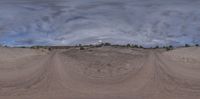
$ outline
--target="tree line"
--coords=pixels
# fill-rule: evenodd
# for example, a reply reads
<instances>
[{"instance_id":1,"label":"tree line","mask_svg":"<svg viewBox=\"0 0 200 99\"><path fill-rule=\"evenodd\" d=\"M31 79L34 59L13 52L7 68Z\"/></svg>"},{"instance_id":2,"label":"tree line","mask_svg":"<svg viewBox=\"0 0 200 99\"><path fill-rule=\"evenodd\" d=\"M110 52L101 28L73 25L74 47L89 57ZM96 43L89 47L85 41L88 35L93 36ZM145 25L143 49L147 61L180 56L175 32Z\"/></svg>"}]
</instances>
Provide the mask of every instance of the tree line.
<instances>
[{"instance_id":1,"label":"tree line","mask_svg":"<svg viewBox=\"0 0 200 99\"><path fill-rule=\"evenodd\" d=\"M116 44L112 44L108 42L103 43L97 44L83 45L81 44L73 46L34 46L28 47L22 46L18 48L26 48L37 49L41 48L50 50L55 49L67 49L73 47L79 47L81 51L82 50L83 50L87 47L101 47L105 46L118 47L134 48L138 48L149 49L156 49L163 48L167 50L167 51L175 49L174 48L174 47L173 45L163 46L158 46L158 45L154 47L146 48L148 47L143 47L142 45L134 44L128 44L124 45ZM187 44L185 44L184 47L190 47L193 45ZM8 46L0 44L0 47L8 47ZM199 47L200 45L198 44L196 44L194 45L193 46Z\"/></svg>"}]
</instances>

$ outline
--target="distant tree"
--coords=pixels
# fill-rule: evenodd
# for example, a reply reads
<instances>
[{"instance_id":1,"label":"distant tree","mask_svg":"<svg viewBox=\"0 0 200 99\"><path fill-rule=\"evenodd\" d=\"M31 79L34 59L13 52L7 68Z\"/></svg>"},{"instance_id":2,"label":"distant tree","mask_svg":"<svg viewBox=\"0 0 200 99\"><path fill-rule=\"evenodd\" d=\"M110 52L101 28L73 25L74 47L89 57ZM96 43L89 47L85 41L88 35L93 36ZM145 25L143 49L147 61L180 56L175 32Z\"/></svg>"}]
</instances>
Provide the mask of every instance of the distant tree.
<instances>
[{"instance_id":1,"label":"distant tree","mask_svg":"<svg viewBox=\"0 0 200 99\"><path fill-rule=\"evenodd\" d=\"M131 45L129 44L127 44L127 47L131 47Z\"/></svg>"},{"instance_id":2,"label":"distant tree","mask_svg":"<svg viewBox=\"0 0 200 99\"><path fill-rule=\"evenodd\" d=\"M172 50L168 47L166 47L166 49L167 51Z\"/></svg>"},{"instance_id":3,"label":"distant tree","mask_svg":"<svg viewBox=\"0 0 200 99\"><path fill-rule=\"evenodd\" d=\"M185 44L185 47L190 47L190 45L189 44Z\"/></svg>"},{"instance_id":4,"label":"distant tree","mask_svg":"<svg viewBox=\"0 0 200 99\"><path fill-rule=\"evenodd\" d=\"M111 43L105 42L107 43L102 44L105 46L111 46Z\"/></svg>"},{"instance_id":5,"label":"distant tree","mask_svg":"<svg viewBox=\"0 0 200 99\"><path fill-rule=\"evenodd\" d=\"M160 47L158 45L154 47L154 49L158 49Z\"/></svg>"},{"instance_id":6,"label":"distant tree","mask_svg":"<svg viewBox=\"0 0 200 99\"><path fill-rule=\"evenodd\" d=\"M200 45L198 44L194 45L198 47Z\"/></svg>"},{"instance_id":7,"label":"distant tree","mask_svg":"<svg viewBox=\"0 0 200 99\"><path fill-rule=\"evenodd\" d=\"M144 48L141 44L139 47L140 48Z\"/></svg>"},{"instance_id":8,"label":"distant tree","mask_svg":"<svg viewBox=\"0 0 200 99\"><path fill-rule=\"evenodd\" d=\"M109 43L104 44L106 43L99 43L101 44L97 44L96 47L98 47L109 46L111 44Z\"/></svg>"},{"instance_id":9,"label":"distant tree","mask_svg":"<svg viewBox=\"0 0 200 99\"><path fill-rule=\"evenodd\" d=\"M171 46L170 44L169 48L173 48L172 44Z\"/></svg>"},{"instance_id":10,"label":"distant tree","mask_svg":"<svg viewBox=\"0 0 200 99\"><path fill-rule=\"evenodd\" d=\"M175 48L171 45L166 47L165 47L167 51L172 50Z\"/></svg>"},{"instance_id":11,"label":"distant tree","mask_svg":"<svg viewBox=\"0 0 200 99\"><path fill-rule=\"evenodd\" d=\"M27 48L25 46L21 46L20 48Z\"/></svg>"},{"instance_id":12,"label":"distant tree","mask_svg":"<svg viewBox=\"0 0 200 99\"><path fill-rule=\"evenodd\" d=\"M95 45L95 47L102 47L104 45L100 44L96 44L98 45Z\"/></svg>"},{"instance_id":13,"label":"distant tree","mask_svg":"<svg viewBox=\"0 0 200 99\"><path fill-rule=\"evenodd\" d=\"M136 48L139 48L139 46L137 44L132 47Z\"/></svg>"},{"instance_id":14,"label":"distant tree","mask_svg":"<svg viewBox=\"0 0 200 99\"><path fill-rule=\"evenodd\" d=\"M38 46L31 46L33 47L29 47L32 49L38 49Z\"/></svg>"},{"instance_id":15,"label":"distant tree","mask_svg":"<svg viewBox=\"0 0 200 99\"><path fill-rule=\"evenodd\" d=\"M4 45L5 48L8 48L10 46Z\"/></svg>"},{"instance_id":16,"label":"distant tree","mask_svg":"<svg viewBox=\"0 0 200 99\"><path fill-rule=\"evenodd\" d=\"M165 46L161 47L165 49L167 47Z\"/></svg>"}]
</instances>

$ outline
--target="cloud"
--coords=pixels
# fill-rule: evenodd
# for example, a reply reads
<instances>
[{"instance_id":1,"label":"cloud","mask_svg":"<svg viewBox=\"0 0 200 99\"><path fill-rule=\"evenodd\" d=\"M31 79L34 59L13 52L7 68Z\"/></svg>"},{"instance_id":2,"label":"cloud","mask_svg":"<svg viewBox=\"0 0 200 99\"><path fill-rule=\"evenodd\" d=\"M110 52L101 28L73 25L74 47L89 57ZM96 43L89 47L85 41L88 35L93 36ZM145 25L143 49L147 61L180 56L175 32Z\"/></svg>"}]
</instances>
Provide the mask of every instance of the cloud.
<instances>
[{"instance_id":1,"label":"cloud","mask_svg":"<svg viewBox=\"0 0 200 99\"><path fill-rule=\"evenodd\" d=\"M159 45L168 45L170 44L181 45L185 43L200 43L200 13L199 8L200 1L198 0L136 0L89 0L55 0L57 1L49 0L31 0L27 1L23 0L9 0L5 1L0 1L0 42L10 45L69 45L81 43L86 44L98 42L100 40L107 41L107 42L123 44L128 43L135 43L144 45L148 46Z\"/></svg>"}]
</instances>

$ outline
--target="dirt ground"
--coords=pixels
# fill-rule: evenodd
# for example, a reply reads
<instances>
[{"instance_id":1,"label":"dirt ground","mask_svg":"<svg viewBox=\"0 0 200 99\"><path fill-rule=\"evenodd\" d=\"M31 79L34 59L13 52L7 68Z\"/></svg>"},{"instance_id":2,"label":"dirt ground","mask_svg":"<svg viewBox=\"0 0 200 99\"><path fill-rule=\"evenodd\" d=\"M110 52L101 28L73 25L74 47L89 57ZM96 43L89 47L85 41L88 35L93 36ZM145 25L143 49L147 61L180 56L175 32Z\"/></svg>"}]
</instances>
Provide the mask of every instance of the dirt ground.
<instances>
[{"instance_id":1,"label":"dirt ground","mask_svg":"<svg viewBox=\"0 0 200 99\"><path fill-rule=\"evenodd\" d=\"M179 48L171 51L167 51L159 49L145 49L123 48L101 47L103 48L90 48L85 50L81 50L74 48L63 50L54 50L50 52L43 50L24 49L16 48L0 48L0 99L200 99L200 48L196 47L184 48Z\"/></svg>"}]
</instances>

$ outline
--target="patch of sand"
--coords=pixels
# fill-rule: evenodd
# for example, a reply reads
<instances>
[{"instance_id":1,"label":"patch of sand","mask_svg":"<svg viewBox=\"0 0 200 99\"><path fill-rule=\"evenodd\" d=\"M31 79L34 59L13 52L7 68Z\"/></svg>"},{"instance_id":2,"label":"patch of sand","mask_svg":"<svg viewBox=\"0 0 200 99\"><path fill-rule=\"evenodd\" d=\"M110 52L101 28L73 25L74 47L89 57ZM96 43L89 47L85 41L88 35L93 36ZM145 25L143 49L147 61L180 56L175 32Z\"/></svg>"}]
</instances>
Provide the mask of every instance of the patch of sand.
<instances>
[{"instance_id":1,"label":"patch of sand","mask_svg":"<svg viewBox=\"0 0 200 99\"><path fill-rule=\"evenodd\" d=\"M151 50L124 48L101 47L103 48L90 48L86 50L81 50L72 48L64 50L55 50L47 54L40 50L12 48L0 48L0 99L75 99L200 99L200 69L199 56L200 48L192 47L194 48L185 48L177 49L172 51L164 52L160 50ZM182 61L183 57L188 59L190 61Z\"/></svg>"}]
</instances>

